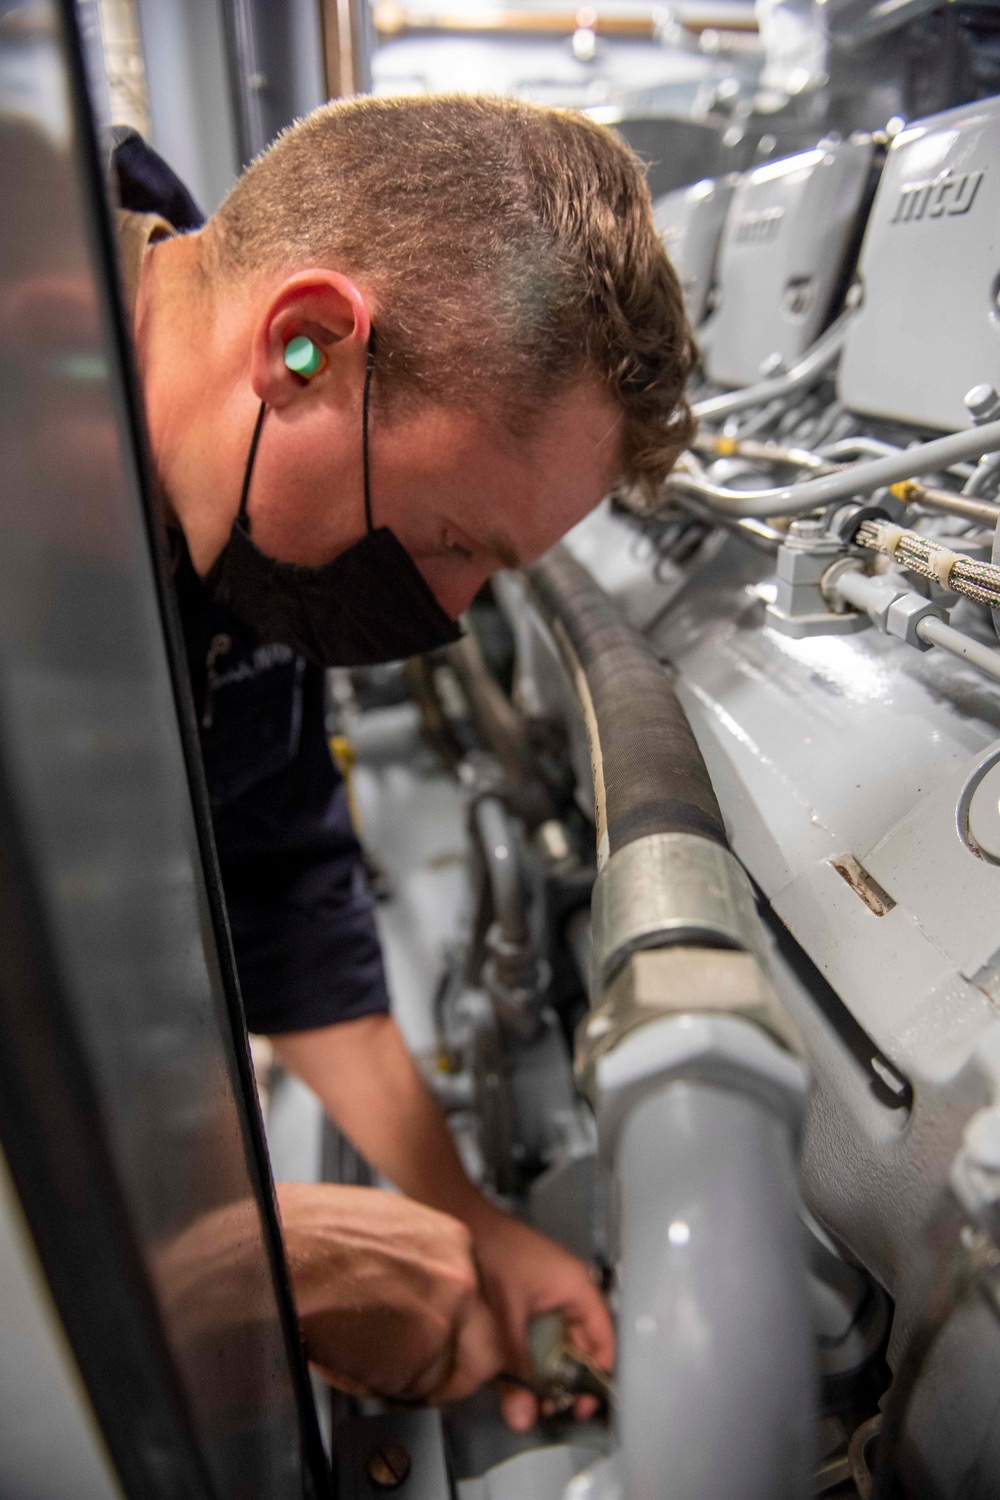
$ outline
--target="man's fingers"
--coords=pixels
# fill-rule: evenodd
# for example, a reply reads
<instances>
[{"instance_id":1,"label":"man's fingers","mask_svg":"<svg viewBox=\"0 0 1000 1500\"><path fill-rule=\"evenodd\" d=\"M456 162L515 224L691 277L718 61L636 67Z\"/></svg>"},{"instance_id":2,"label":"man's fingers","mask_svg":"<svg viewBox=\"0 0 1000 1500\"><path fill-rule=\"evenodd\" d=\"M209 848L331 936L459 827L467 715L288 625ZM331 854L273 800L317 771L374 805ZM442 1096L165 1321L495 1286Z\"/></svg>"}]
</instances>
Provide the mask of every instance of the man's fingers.
<instances>
[{"instance_id":1,"label":"man's fingers","mask_svg":"<svg viewBox=\"0 0 1000 1500\"><path fill-rule=\"evenodd\" d=\"M526 1432L534 1426L538 1416L538 1402L530 1391L511 1385L501 1385L500 1394L501 1409L507 1425L515 1432Z\"/></svg>"},{"instance_id":2,"label":"man's fingers","mask_svg":"<svg viewBox=\"0 0 1000 1500\"><path fill-rule=\"evenodd\" d=\"M616 1348L614 1330L608 1310L604 1301L596 1287L588 1286L587 1291L565 1310L568 1334L573 1343L603 1368L611 1370L614 1365Z\"/></svg>"},{"instance_id":3,"label":"man's fingers","mask_svg":"<svg viewBox=\"0 0 1000 1500\"><path fill-rule=\"evenodd\" d=\"M478 1296L471 1297L458 1315L451 1370L448 1375L426 1398L435 1404L460 1400L474 1393L482 1385L496 1376L503 1367L503 1355L499 1327L487 1304Z\"/></svg>"}]
</instances>

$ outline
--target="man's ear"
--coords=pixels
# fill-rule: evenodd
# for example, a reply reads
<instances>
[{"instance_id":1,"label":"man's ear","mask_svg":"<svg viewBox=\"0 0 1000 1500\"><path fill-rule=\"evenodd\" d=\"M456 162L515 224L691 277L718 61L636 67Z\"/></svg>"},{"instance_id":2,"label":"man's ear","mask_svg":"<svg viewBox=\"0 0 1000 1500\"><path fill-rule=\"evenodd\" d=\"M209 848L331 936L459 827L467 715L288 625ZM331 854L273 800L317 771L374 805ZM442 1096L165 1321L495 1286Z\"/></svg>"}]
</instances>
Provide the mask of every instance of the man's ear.
<instances>
[{"instance_id":1,"label":"man's ear","mask_svg":"<svg viewBox=\"0 0 1000 1500\"><path fill-rule=\"evenodd\" d=\"M341 273L319 268L295 273L270 293L254 328L251 358L251 383L258 398L274 408L287 407L302 396L307 387L321 391L337 405L350 404L360 398L371 328L370 312L366 298L357 285ZM285 348L297 336L307 336L319 349L325 362L318 373L309 379L293 373L285 364Z\"/></svg>"}]
</instances>

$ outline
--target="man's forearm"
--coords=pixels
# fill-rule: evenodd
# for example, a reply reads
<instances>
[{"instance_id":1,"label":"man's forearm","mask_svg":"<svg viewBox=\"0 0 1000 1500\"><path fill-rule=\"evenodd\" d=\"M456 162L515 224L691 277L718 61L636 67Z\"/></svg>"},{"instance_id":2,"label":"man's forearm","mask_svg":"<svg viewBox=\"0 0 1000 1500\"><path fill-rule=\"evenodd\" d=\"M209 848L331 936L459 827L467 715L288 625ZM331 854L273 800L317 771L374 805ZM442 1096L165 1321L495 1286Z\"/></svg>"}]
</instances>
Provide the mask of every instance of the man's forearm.
<instances>
[{"instance_id":1,"label":"man's forearm","mask_svg":"<svg viewBox=\"0 0 1000 1500\"><path fill-rule=\"evenodd\" d=\"M275 1036L272 1040L280 1060L315 1091L329 1114L374 1169L408 1195L465 1221L473 1229L497 1212L466 1175L446 1120L415 1065L393 1017L380 1014L316 1030Z\"/></svg>"}]
</instances>

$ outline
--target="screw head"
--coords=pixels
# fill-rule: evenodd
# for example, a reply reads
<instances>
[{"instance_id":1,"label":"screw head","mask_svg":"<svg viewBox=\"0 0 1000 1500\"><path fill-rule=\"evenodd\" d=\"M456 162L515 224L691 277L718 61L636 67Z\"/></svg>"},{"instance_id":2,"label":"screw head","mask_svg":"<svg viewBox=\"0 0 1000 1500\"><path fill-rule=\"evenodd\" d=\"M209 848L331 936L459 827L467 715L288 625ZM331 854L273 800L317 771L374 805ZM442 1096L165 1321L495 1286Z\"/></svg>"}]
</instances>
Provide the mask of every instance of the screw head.
<instances>
[{"instance_id":1,"label":"screw head","mask_svg":"<svg viewBox=\"0 0 1000 1500\"><path fill-rule=\"evenodd\" d=\"M975 386L965 395L964 402L973 420L977 424L993 420L1000 415L1000 395L994 387L986 382Z\"/></svg>"},{"instance_id":2,"label":"screw head","mask_svg":"<svg viewBox=\"0 0 1000 1500\"><path fill-rule=\"evenodd\" d=\"M400 1443L386 1441L373 1449L366 1460L365 1469L368 1479L377 1489L388 1490L395 1489L402 1485L408 1477L412 1466L412 1459L408 1450Z\"/></svg>"}]
</instances>

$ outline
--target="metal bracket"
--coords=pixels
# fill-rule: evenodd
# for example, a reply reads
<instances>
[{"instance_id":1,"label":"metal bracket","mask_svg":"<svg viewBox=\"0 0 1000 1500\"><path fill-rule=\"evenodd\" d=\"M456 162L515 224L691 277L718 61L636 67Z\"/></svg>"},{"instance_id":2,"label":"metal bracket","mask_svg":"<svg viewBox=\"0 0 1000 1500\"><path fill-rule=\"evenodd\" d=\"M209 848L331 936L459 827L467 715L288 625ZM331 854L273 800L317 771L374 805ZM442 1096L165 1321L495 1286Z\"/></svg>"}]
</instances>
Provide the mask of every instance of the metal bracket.
<instances>
[{"instance_id":1,"label":"metal bracket","mask_svg":"<svg viewBox=\"0 0 1000 1500\"><path fill-rule=\"evenodd\" d=\"M831 609L822 585L828 571L845 553L846 545L839 537L829 532L822 520L802 519L792 523L787 541L778 549L775 600L766 609L767 623L782 634L795 638L823 635L854 633L867 627L868 619L853 612Z\"/></svg>"}]
</instances>

